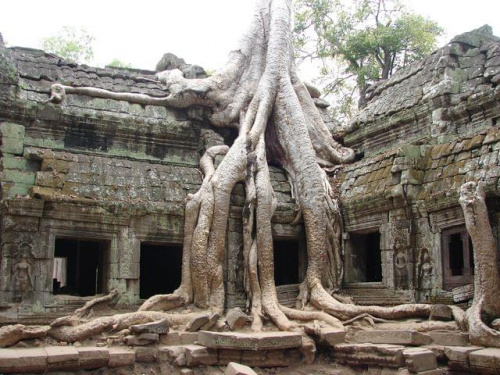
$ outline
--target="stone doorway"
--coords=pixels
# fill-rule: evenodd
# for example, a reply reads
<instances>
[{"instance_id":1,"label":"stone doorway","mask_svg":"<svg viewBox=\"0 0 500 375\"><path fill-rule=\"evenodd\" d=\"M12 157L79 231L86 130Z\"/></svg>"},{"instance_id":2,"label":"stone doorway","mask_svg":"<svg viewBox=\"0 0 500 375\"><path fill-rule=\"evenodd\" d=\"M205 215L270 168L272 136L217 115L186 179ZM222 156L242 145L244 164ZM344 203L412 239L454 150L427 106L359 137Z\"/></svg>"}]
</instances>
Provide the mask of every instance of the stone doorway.
<instances>
[{"instance_id":1,"label":"stone doorway","mask_svg":"<svg viewBox=\"0 0 500 375\"><path fill-rule=\"evenodd\" d=\"M466 230L465 226L459 226L442 231L442 254L444 290L450 291L454 288L473 283L474 267L473 247L472 242Z\"/></svg>"},{"instance_id":2,"label":"stone doorway","mask_svg":"<svg viewBox=\"0 0 500 375\"><path fill-rule=\"evenodd\" d=\"M294 284L298 284L302 281L300 264L301 260L300 247L300 240L276 240L273 242L274 260L274 267L275 285L278 286Z\"/></svg>"},{"instance_id":3,"label":"stone doorway","mask_svg":"<svg viewBox=\"0 0 500 375\"><path fill-rule=\"evenodd\" d=\"M60 238L55 240L53 278L53 293L79 296L83 297L90 296L107 292L106 283L108 276L109 241L102 241Z\"/></svg>"},{"instance_id":4,"label":"stone doorway","mask_svg":"<svg viewBox=\"0 0 500 375\"><path fill-rule=\"evenodd\" d=\"M368 233L349 233L348 254L346 262L346 281L349 283L372 282L382 282L382 260L380 242L381 236L379 232L372 232Z\"/></svg>"},{"instance_id":5,"label":"stone doorway","mask_svg":"<svg viewBox=\"0 0 500 375\"><path fill-rule=\"evenodd\" d=\"M182 245L172 245L152 244L142 243L140 250L140 289L139 293L141 299L145 299L157 294L166 294L171 293L180 286L181 279L182 259Z\"/></svg>"}]
</instances>

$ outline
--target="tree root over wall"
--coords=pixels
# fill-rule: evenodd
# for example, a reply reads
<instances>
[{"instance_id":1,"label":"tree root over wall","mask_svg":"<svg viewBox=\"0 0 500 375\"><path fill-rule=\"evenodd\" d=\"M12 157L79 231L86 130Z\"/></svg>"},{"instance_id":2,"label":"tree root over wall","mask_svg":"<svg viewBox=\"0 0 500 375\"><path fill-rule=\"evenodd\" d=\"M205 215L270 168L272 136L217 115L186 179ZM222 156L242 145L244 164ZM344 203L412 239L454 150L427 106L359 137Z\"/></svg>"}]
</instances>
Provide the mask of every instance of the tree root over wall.
<instances>
[{"instance_id":1,"label":"tree root over wall","mask_svg":"<svg viewBox=\"0 0 500 375\"><path fill-rule=\"evenodd\" d=\"M317 320L329 326L343 327L342 321L354 322L358 317L376 320L398 320L415 317L427 318L432 308L429 304L408 304L394 307L360 306L343 302L331 295L341 284L343 268L340 246L340 238L342 221L338 199L331 187L326 171L340 164L354 161L354 152L336 142L326 127L305 86L296 76L291 41L291 0L259 0L251 26L240 42L239 48L231 53L225 67L210 77L203 79L185 79L179 70L160 72L157 77L165 85L166 97L152 98L138 94L109 92L105 90L54 85L50 101L61 102L68 93L112 98L153 105L164 105L181 108L199 105L212 108L211 123L217 127L231 127L239 133L232 146L215 146L206 151L199 164L204 176L200 191L187 197L185 215L182 279L180 287L172 294L153 296L142 305L138 312L94 319L79 323L76 316L66 320L67 324L46 329L48 335L63 341L81 340L107 330L119 330L138 323L167 319L172 325L186 323L197 314L170 314L153 310L166 311L189 305L206 312L222 314L224 306L223 264L226 246L226 236L231 194L234 186L241 181L245 184L246 200L243 212L243 248L246 289L253 331L261 331L264 317L269 319L281 330L297 329L305 322ZM284 168L291 183L294 197L306 231L308 266L296 310L279 305L274 280L274 267L271 219L276 208L276 200L271 185L268 164L271 160ZM464 327L464 314L459 308L453 308L454 317L460 328ZM469 315L469 325L475 332L477 319ZM224 156L217 168L215 161L217 156ZM440 328L438 323L429 326Z\"/></svg>"}]
</instances>

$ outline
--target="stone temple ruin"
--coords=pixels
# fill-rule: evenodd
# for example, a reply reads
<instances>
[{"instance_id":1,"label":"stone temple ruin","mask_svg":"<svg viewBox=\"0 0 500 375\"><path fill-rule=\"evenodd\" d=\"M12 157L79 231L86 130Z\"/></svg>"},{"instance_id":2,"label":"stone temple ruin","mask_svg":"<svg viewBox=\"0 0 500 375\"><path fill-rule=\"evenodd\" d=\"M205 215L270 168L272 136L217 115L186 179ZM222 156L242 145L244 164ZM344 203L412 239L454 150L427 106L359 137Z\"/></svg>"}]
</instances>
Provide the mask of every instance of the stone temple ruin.
<instances>
[{"instance_id":1,"label":"stone temple ruin","mask_svg":"<svg viewBox=\"0 0 500 375\"><path fill-rule=\"evenodd\" d=\"M55 82L74 87L93 87L111 91L162 96L163 92L152 71L115 68L96 68L70 63L39 50L0 46L0 119L1 183L0 324L47 324L98 296L119 290L115 312L134 308L151 295L172 293L180 285L185 196L198 190L203 178L198 168L200 154L210 146L232 143L234 133L210 127L203 107L184 110L69 93L61 103L49 102L50 86ZM413 302L467 307L473 295L473 250L457 195L462 183L481 180L485 185L489 215L495 239L500 242L500 40L485 28L457 36L444 47L369 89L367 106L358 114L344 137L344 144L356 150L357 162L342 167L336 177L339 182L343 217L342 249L345 265L342 291L360 305L390 306ZM282 373L291 373L309 354L300 349L300 335L283 332L252 337L225 332L207 333L171 332L163 337L159 341L128 337L127 346L113 345L112 337L96 346L57 346L0 349L0 372L35 372L140 366L164 366L184 374L215 371L233 362L264 368L283 367ZM425 374L494 373L500 368L500 350L469 346L467 335L461 333L400 331L384 334L379 331L355 330L339 335L311 328L318 342L315 364L328 359L332 365L315 370L325 374L350 373L388 374L417 373ZM285 172L271 165L272 186L279 201L273 220L275 279L280 303L294 306L306 269L306 245L303 225L295 223L294 203ZM226 309L245 308L246 298L243 276L241 211L245 200L243 187L238 184L232 193L224 275ZM204 70L177 60L172 68L180 68L187 78L203 77ZM316 104L327 120L327 104L310 90Z\"/></svg>"}]
</instances>

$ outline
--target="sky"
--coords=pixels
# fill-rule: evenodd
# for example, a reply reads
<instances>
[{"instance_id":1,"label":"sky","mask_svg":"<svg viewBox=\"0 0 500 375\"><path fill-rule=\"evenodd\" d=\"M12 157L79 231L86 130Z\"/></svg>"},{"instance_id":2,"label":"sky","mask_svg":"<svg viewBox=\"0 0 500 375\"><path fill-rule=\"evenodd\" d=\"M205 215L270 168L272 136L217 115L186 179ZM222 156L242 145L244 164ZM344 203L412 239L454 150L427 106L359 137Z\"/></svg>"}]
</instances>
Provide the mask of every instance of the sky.
<instances>
[{"instance_id":1,"label":"sky","mask_svg":"<svg viewBox=\"0 0 500 375\"><path fill-rule=\"evenodd\" d=\"M39 48L42 39L54 35L65 25L84 27L96 38L94 45L95 65L104 66L116 58L136 68L153 70L164 53L171 52L184 59L188 63L200 65L209 70L214 70L223 65L230 51L236 48L239 38L245 31L249 24L253 12L255 0L143 0L139 1L87 0L76 2L57 0L4 0L0 10L0 32L9 46L18 46ZM500 36L500 0L408 0L410 7L416 12L433 19L445 29L446 35L442 37L439 44L443 45L455 35L477 28L485 24L491 25L495 34Z\"/></svg>"}]
</instances>

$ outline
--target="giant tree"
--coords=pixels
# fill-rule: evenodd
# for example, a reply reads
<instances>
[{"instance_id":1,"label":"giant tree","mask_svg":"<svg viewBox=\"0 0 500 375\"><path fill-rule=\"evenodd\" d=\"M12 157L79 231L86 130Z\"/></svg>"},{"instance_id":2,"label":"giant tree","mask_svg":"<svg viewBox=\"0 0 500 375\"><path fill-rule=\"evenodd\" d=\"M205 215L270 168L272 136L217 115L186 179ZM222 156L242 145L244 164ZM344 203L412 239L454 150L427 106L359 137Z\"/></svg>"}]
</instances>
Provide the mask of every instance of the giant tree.
<instances>
[{"instance_id":1,"label":"giant tree","mask_svg":"<svg viewBox=\"0 0 500 375\"><path fill-rule=\"evenodd\" d=\"M329 181L327 172L339 164L353 161L354 152L336 142L326 127L306 87L297 76L293 55L291 28L292 17L291 0L258 0L255 15L248 31L242 38L238 49L232 52L226 65L212 76L202 79L186 79L178 69L162 72L156 76L165 86L166 97L151 97L140 94L114 92L88 87L73 87L53 84L50 100L55 103L64 100L65 95L82 94L152 105L163 105L181 108L199 105L211 108L210 121L214 127L231 127L238 135L231 145L210 147L199 161L204 177L200 190L186 199L182 278L180 287L171 294L153 296L142 305L138 312L85 321L80 313L57 322L46 334L67 341L81 340L110 328L119 329L138 322L167 319L176 324L193 318L197 313L183 315L160 312L188 305L196 312L223 313L225 293L223 279L223 267L231 192L238 182L245 183L246 200L243 215L243 249L247 293L255 332L261 329L263 316L268 317L279 329L288 330L296 327L298 321L318 320L341 328L341 322L368 315L385 319L398 319L415 316L428 317L432 305L410 304L387 308L376 306L359 306L339 301L330 293L340 287L343 267L340 249L341 219L337 196ZM302 284L297 310L279 305L274 283L273 250L271 223L276 206L276 201L270 181L268 163L271 159L282 166L288 175L297 205L297 222L302 221L306 231L308 264L305 279ZM217 156L224 156L220 163L213 162ZM459 310L454 308L457 319L461 317Z\"/></svg>"}]
</instances>

